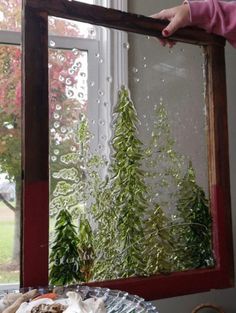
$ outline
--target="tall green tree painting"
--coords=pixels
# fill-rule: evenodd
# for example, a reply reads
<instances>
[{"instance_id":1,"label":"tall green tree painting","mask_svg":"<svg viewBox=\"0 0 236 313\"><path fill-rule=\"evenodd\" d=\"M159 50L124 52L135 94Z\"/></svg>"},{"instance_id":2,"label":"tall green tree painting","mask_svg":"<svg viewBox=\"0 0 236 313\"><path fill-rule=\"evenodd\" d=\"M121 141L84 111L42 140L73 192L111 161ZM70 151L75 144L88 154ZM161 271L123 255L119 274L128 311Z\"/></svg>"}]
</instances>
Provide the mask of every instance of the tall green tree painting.
<instances>
[{"instance_id":1,"label":"tall green tree painting","mask_svg":"<svg viewBox=\"0 0 236 313\"><path fill-rule=\"evenodd\" d=\"M114 131L111 143L112 153L107 185L98 198L98 203L101 208L99 225L98 230L98 237L102 239L104 253L101 259L104 257L103 262L100 262L100 273L108 273L109 278L134 276L139 275L144 272L144 264L142 256L142 244L144 233L144 228L143 221L147 203L146 196L147 190L144 179L144 173L142 170L143 150L143 144L138 138L138 132L137 128L138 120L137 114L134 105L126 88L123 86L119 92L117 105L114 112L115 118L113 123L114 127Z\"/></svg>"},{"instance_id":2,"label":"tall green tree painting","mask_svg":"<svg viewBox=\"0 0 236 313\"><path fill-rule=\"evenodd\" d=\"M113 151L111 169L112 207L116 214L117 220L117 241L120 256L118 265L120 277L125 277L142 274L144 266L141 255L144 232L144 228L143 221L145 212L147 208L147 202L146 197L147 189L144 178L145 174L142 169L143 151L143 145L138 136L138 129L137 131L138 119L137 114L133 103L131 100L128 90L123 86L119 93L117 106L115 110L114 133L112 141L112 147Z\"/></svg>"},{"instance_id":3,"label":"tall green tree painting","mask_svg":"<svg viewBox=\"0 0 236 313\"><path fill-rule=\"evenodd\" d=\"M145 160L144 164L146 172L145 180L148 187L149 207L148 211L146 212L145 227L144 255L146 265L145 269L148 274L160 273L173 271L175 267L174 255L175 249L175 238L172 232L173 223L172 216L176 206L176 194L180 181L181 181L185 158L175 150L175 141L171 131L170 123L168 117L168 113L162 98L161 97L160 103L154 106L153 113L153 127L150 140L145 151Z\"/></svg>"},{"instance_id":4,"label":"tall green tree painting","mask_svg":"<svg viewBox=\"0 0 236 313\"><path fill-rule=\"evenodd\" d=\"M183 175L183 172L185 157L176 151L174 138L171 129L167 110L162 98L161 97L160 103L154 106L153 117L154 115L153 127L149 144L145 151L146 157L145 165L146 171L146 180L149 187L149 192L154 204L156 202L165 210L174 210L176 199L176 195L177 187Z\"/></svg>"}]
</instances>

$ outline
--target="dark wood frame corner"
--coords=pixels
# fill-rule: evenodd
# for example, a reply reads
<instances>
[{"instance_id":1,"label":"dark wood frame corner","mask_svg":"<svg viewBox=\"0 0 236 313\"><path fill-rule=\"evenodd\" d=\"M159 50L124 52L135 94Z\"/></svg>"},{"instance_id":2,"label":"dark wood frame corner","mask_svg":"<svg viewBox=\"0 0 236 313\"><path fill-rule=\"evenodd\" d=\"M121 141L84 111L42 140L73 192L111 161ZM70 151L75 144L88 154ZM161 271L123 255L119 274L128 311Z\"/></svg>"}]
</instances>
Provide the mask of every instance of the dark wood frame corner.
<instances>
[{"instance_id":1,"label":"dark wood frame corner","mask_svg":"<svg viewBox=\"0 0 236 313\"><path fill-rule=\"evenodd\" d=\"M25 287L38 285L43 286L48 285L48 227L49 209L48 132L49 128L48 121L48 16L65 18L161 38L161 32L166 23L146 17L73 1L63 0L23 0L23 128L23 155L22 160L23 176L22 207L23 205L22 234L21 285ZM230 196L227 115L224 49L225 42L223 38L209 34L199 29L186 28L178 31L172 39L204 47L205 55L206 89L206 98L208 113L208 140L209 172L211 204L213 219L213 247L216 259L216 267L209 269L201 269L143 278L130 278L96 283L92 283L92 285L124 290L141 296L148 300L206 291L211 289L231 287L234 279Z\"/></svg>"}]
</instances>

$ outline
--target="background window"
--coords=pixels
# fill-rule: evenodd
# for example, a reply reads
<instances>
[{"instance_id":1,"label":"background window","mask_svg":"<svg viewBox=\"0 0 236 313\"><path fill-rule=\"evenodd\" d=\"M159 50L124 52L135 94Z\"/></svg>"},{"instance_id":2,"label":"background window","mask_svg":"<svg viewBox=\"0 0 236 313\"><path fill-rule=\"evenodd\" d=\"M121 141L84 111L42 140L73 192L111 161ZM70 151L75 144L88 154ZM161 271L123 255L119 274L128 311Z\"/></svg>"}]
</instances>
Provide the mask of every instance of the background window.
<instances>
[{"instance_id":1,"label":"background window","mask_svg":"<svg viewBox=\"0 0 236 313\"><path fill-rule=\"evenodd\" d=\"M1 225L0 244L1 253L0 264L0 281L3 289L8 284L14 286L19 283L20 255L21 179L21 61L21 0L0 1L0 74L1 78L0 107L0 132L1 136L0 153L0 221ZM101 77L110 75L110 65L105 60L103 66L105 70L98 74L97 65L91 61L92 57L106 51L110 41L104 32L97 31L95 26L84 23L79 23L51 17L49 21L50 36L49 40L50 56L49 62L51 106L50 113L51 129L50 133L52 141L56 142L55 131L58 122L57 115L60 111L59 106L63 107L63 102L72 111L71 105L75 99L80 101L85 107L88 100L95 99L99 89L106 88L100 85ZM65 68L74 71L75 84L65 76ZM82 2L93 4L108 5L107 1L99 1L87 0ZM63 89L64 95L59 96L57 88ZM93 111L94 118L98 119L97 113ZM60 126L61 134L65 131ZM52 155L57 151L55 146ZM54 161L53 155L51 159L52 165ZM98 38L103 40L98 43ZM72 121L68 118L67 123ZM54 78L58 79L58 84Z\"/></svg>"},{"instance_id":2,"label":"background window","mask_svg":"<svg viewBox=\"0 0 236 313\"><path fill-rule=\"evenodd\" d=\"M0 225L1 223L0 232L1 257L0 260L0 280L2 284L16 283L19 279L20 236L20 223L21 201L21 169L20 165L21 159L21 51L19 46L11 45L0 45L0 70L1 84L0 107L0 131L1 135L0 150Z\"/></svg>"}]
</instances>

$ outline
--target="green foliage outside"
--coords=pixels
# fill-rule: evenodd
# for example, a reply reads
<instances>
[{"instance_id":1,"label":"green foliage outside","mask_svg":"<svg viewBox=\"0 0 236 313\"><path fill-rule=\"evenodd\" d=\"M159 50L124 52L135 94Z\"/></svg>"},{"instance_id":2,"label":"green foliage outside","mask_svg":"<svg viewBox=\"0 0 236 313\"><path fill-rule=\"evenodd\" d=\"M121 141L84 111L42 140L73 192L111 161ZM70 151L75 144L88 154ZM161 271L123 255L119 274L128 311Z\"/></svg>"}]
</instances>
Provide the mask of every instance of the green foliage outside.
<instances>
[{"instance_id":1,"label":"green foliage outside","mask_svg":"<svg viewBox=\"0 0 236 313\"><path fill-rule=\"evenodd\" d=\"M2 284L7 283L19 282L19 271L17 266L11 262L12 253L13 245L14 223L14 221L3 221L5 222L0 222L0 252L1 250L0 257L0 281Z\"/></svg>"},{"instance_id":2,"label":"green foliage outside","mask_svg":"<svg viewBox=\"0 0 236 313\"><path fill-rule=\"evenodd\" d=\"M13 244L14 223L14 221L8 222L3 221L5 222L0 222L0 252L1 250L0 257L0 264L9 262L11 260L11 256Z\"/></svg>"}]
</instances>

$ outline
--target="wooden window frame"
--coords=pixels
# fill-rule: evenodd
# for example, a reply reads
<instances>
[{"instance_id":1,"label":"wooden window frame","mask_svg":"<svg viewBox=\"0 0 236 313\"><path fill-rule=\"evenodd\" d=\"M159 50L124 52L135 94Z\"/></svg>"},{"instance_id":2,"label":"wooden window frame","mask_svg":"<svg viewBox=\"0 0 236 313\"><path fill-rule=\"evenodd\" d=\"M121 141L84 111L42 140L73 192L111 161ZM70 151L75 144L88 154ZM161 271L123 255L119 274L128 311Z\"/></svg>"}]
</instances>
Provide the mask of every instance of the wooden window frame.
<instances>
[{"instance_id":1,"label":"wooden window frame","mask_svg":"<svg viewBox=\"0 0 236 313\"><path fill-rule=\"evenodd\" d=\"M23 116L22 179L22 205L23 209L22 220L21 286L44 286L48 284L48 247L49 201L49 177L48 154L49 150L48 99L48 16L52 16L69 19L141 34L162 38L161 32L167 21L161 21L138 15L67 0L24 0L23 5L23 85ZM209 34L199 29L184 28L178 31L171 39L181 42L189 43L203 47L205 56L206 90L206 99L208 122L208 148L209 182L211 205L213 220L213 249L217 265L213 268L199 269L173 273L166 275L156 275L148 277L139 277L92 283L89 285L123 290L139 295L148 300L206 291L212 289L233 287L234 281L231 214L230 199L227 112L225 62L224 51L225 40L221 37Z\"/></svg>"}]
</instances>

